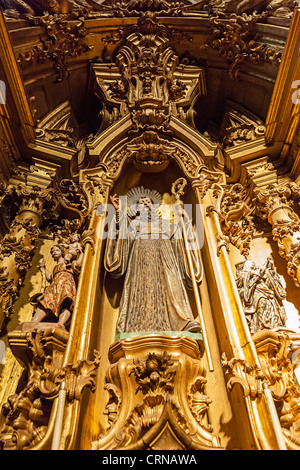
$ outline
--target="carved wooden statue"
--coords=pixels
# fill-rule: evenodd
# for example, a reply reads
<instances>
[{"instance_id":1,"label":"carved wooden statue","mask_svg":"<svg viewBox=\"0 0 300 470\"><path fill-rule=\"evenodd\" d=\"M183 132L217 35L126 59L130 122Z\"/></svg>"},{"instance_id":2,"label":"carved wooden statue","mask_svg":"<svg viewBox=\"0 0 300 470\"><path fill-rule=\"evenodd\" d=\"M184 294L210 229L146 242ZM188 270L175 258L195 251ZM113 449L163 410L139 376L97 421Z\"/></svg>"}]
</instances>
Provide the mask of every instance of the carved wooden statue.
<instances>
[{"instance_id":1,"label":"carved wooden statue","mask_svg":"<svg viewBox=\"0 0 300 470\"><path fill-rule=\"evenodd\" d=\"M186 257L184 242L178 234L179 226L159 216L158 211L152 210L161 203L161 197L158 192L145 189L141 187L130 191L127 196L129 208L136 207L135 215L130 209L128 216L125 211L120 211L120 203L116 195L110 198L117 212L117 226L114 234L111 227L107 243L105 257L105 269L116 278L125 275L123 291L120 303L120 310L116 333L133 332L166 331L200 331L200 325L194 318L185 286L191 287L191 275ZM197 250L191 250L197 282L201 280L202 267L199 259ZM189 219L186 225L192 240L193 231L191 222Z\"/></svg>"},{"instance_id":2,"label":"carved wooden statue","mask_svg":"<svg viewBox=\"0 0 300 470\"><path fill-rule=\"evenodd\" d=\"M286 320L286 313L282 302L286 296L285 289L275 268L273 258L270 256L260 269L250 260L245 261L237 266L237 284L241 298L243 302L244 309L251 333L253 334L263 329L272 329L278 327L284 327Z\"/></svg>"},{"instance_id":3,"label":"carved wooden statue","mask_svg":"<svg viewBox=\"0 0 300 470\"><path fill-rule=\"evenodd\" d=\"M54 245L51 249L52 258L57 262L52 273L47 270L45 265L45 261L41 260L39 267L45 279L51 284L44 288L44 293L36 295L33 299L36 303L35 313L31 321L19 325L19 329L27 330L31 330L40 326L40 323L49 318L50 322L42 324L43 328L54 326L50 319L54 316L58 318L56 326L64 328L71 316L72 308L74 304L76 296L76 288L75 275L78 273L82 263L83 255L79 242L76 243L78 257L71 262L69 258L69 252L65 257L64 248L61 244Z\"/></svg>"}]
</instances>

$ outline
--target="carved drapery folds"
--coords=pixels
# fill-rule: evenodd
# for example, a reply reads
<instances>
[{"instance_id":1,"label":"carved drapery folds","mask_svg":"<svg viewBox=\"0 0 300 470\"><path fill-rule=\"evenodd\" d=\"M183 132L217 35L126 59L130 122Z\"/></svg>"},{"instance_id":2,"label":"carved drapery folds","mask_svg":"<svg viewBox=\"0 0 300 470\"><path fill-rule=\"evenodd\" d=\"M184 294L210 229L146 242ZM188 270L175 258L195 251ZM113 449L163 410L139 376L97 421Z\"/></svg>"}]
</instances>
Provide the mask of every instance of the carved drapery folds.
<instances>
[{"instance_id":1,"label":"carved drapery folds","mask_svg":"<svg viewBox=\"0 0 300 470\"><path fill-rule=\"evenodd\" d=\"M130 450L152 449L156 450L163 449L197 449L220 448L219 439L212 434L212 429L207 418L207 412L211 401L204 391L206 382L205 371L202 365L199 350L196 342L188 337L163 336L157 335L141 336L114 343L110 349L110 366L106 375L106 389L110 396L104 413L107 415L109 426L105 434L100 436L98 440L93 443L93 450L117 449Z\"/></svg>"},{"instance_id":2,"label":"carved drapery folds","mask_svg":"<svg viewBox=\"0 0 300 470\"><path fill-rule=\"evenodd\" d=\"M64 382L68 401L79 400L84 387L89 387L93 392L95 385L94 378L100 361L99 354L95 351L95 361L84 360L65 366L63 364L64 353L69 336L67 331L53 327L46 330L38 329L28 332L14 331L9 334L9 344L15 356L26 370L27 377L20 393L16 393L8 398L8 402L3 405L2 411L5 417L5 422L0 434L0 442L4 450L22 450L33 448L39 444L46 436L49 420L54 400L58 397L60 386Z\"/></svg>"}]
</instances>

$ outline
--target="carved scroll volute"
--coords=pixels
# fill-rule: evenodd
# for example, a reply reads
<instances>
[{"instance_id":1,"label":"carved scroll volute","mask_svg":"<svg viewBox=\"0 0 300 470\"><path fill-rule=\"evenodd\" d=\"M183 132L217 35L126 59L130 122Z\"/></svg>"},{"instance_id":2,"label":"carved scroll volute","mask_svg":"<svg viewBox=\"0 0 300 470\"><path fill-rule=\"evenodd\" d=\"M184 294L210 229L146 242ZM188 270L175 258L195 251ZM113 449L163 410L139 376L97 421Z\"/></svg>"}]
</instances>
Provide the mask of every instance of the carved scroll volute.
<instances>
[{"instance_id":1,"label":"carved scroll volute","mask_svg":"<svg viewBox=\"0 0 300 470\"><path fill-rule=\"evenodd\" d=\"M45 329L40 328L27 332L16 330L9 334L9 344L14 355L26 370L27 381L20 392L10 396L2 409L5 420L0 433L0 440L2 447L6 450L48 449L51 440L52 428L49 424L50 416L56 416L55 409L53 405L58 396L61 385L64 381L66 393L66 398L69 403L80 400L83 388L87 387L94 391L95 383L94 379L100 360L98 352L94 351L95 361L84 360L78 361L74 364L68 364L64 367L64 353L69 336L68 331L54 327Z\"/></svg>"},{"instance_id":2,"label":"carved scroll volute","mask_svg":"<svg viewBox=\"0 0 300 470\"><path fill-rule=\"evenodd\" d=\"M16 393L8 398L8 402L4 404L2 411L5 418L5 422L0 434L1 443L4 449L21 450L32 447L44 439L47 431L47 426L54 398L58 395L60 384L63 378L62 367L64 349L68 338L68 332L52 328L46 332L38 331L28 332L14 331L9 334L9 343L13 354L27 371L28 377L27 383L20 393Z\"/></svg>"},{"instance_id":3,"label":"carved scroll volute","mask_svg":"<svg viewBox=\"0 0 300 470\"><path fill-rule=\"evenodd\" d=\"M5 235L1 241L0 250L0 296L1 300L0 313L0 324L2 325L5 318L9 318L13 312L13 307L18 295L19 287L22 283L26 273L31 265L31 259L38 241L40 231L39 229L44 219L46 213L49 217L54 206L53 189L42 189L38 187L27 187L20 184L16 189L16 194L19 202L20 200L19 210L14 220L10 226L10 231Z\"/></svg>"}]
</instances>

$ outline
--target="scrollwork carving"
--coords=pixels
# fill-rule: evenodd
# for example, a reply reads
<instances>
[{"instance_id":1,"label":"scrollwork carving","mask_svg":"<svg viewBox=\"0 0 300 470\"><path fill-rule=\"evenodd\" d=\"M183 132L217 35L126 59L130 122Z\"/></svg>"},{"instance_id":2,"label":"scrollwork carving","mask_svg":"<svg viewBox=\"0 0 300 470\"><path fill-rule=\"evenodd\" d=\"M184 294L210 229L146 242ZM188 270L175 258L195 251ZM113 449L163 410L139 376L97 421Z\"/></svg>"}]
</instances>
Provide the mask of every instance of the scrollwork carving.
<instances>
[{"instance_id":1,"label":"scrollwork carving","mask_svg":"<svg viewBox=\"0 0 300 470\"><path fill-rule=\"evenodd\" d=\"M27 64L42 63L48 61L52 61L56 79L57 82L61 82L69 76L69 72L67 66L66 61L68 57L76 57L89 51L92 47L88 45L85 39L87 32L84 26L84 21L82 18L78 19L77 24L70 24L63 15L46 15L36 20L45 29L46 38L41 37L41 43L25 53L20 54L17 60L20 66L23 67ZM66 135L62 130L62 136L65 140ZM57 140L57 134L53 137ZM53 138L50 133L49 138Z\"/></svg>"},{"instance_id":2,"label":"scrollwork carving","mask_svg":"<svg viewBox=\"0 0 300 470\"><path fill-rule=\"evenodd\" d=\"M238 384L242 387L243 391L245 397L249 397L253 399L261 397L263 393L263 387L262 385L264 377L258 365L249 365L246 361L242 359L234 358L228 361L225 353L223 353L222 358L222 365L225 371L225 374L230 375L227 385L228 390L231 391L234 386Z\"/></svg>"},{"instance_id":3,"label":"scrollwork carving","mask_svg":"<svg viewBox=\"0 0 300 470\"><path fill-rule=\"evenodd\" d=\"M212 18L212 38L207 45L215 50L227 60L229 64L229 74L232 79L236 79L245 66L247 62L258 64L263 64L267 62L273 63L279 65L281 60L281 52L273 49L268 45L257 40L257 33L255 28L256 22L263 22L267 14L264 12L260 14L244 15L238 15L234 14L224 22L217 19Z\"/></svg>"},{"instance_id":4,"label":"scrollwork carving","mask_svg":"<svg viewBox=\"0 0 300 470\"><path fill-rule=\"evenodd\" d=\"M284 327L287 318L283 302L286 297L286 292L281 280L276 271L273 259L270 256L260 269L250 259L237 265L237 275L236 279L237 285L250 331L253 334L262 329L272 329L278 327Z\"/></svg>"},{"instance_id":5,"label":"scrollwork carving","mask_svg":"<svg viewBox=\"0 0 300 470\"><path fill-rule=\"evenodd\" d=\"M288 274L292 276L296 285L300 286L300 247L299 243L300 235L300 219L293 209L292 193L295 197L295 185L275 186L277 185L269 185L263 190L255 190L257 198L257 214L263 219L267 219L272 226L273 239L278 242L279 254L287 260L287 268Z\"/></svg>"},{"instance_id":6,"label":"scrollwork carving","mask_svg":"<svg viewBox=\"0 0 300 470\"><path fill-rule=\"evenodd\" d=\"M55 203L52 189L42 189L38 187L28 187L25 185L19 185L14 190L15 201L18 211L13 221L10 225L10 231L2 238L0 246L0 267L2 274L0 281L0 291L2 299L2 304L0 308L1 316L0 324L9 319L13 312L13 305L18 296L19 289L31 264L31 260L39 238L41 224L50 219L53 213Z\"/></svg>"},{"instance_id":7,"label":"scrollwork carving","mask_svg":"<svg viewBox=\"0 0 300 470\"><path fill-rule=\"evenodd\" d=\"M177 445L170 437L165 436L164 449L178 445L180 435L188 436L188 447L183 441L180 448L200 448L219 447L218 439L212 435L212 429L207 418L207 413L211 400L204 393L206 381L204 377L205 371L194 355L193 359L186 353L182 355L180 362L173 349L161 346L173 343L175 348L179 346L178 339L157 336L155 352L147 352L144 348L145 342L150 340L146 337L130 339L143 352L141 356L134 348L134 357L121 358L117 352L119 360L111 365L107 371L105 388L109 393L109 399L104 413L108 418L109 427L105 435L101 435L98 440L93 443L93 449L143 449L153 441L157 442L164 433L165 425L172 429L172 434L177 436ZM119 374L120 367L127 372L125 377ZM116 343L111 347L119 349ZM182 393L189 399L183 398ZM126 390L127 395L122 394Z\"/></svg>"}]
</instances>

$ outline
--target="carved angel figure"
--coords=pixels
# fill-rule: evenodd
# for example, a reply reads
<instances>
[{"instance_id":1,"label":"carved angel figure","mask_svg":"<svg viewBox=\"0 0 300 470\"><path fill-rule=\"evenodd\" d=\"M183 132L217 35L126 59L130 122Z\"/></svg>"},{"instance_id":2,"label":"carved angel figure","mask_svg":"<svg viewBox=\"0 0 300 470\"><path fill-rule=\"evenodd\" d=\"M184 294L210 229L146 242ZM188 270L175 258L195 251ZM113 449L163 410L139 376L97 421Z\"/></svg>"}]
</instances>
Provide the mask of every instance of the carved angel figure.
<instances>
[{"instance_id":1,"label":"carved angel figure","mask_svg":"<svg viewBox=\"0 0 300 470\"><path fill-rule=\"evenodd\" d=\"M117 231L112 235L112 226L108 236L104 263L107 272L116 278L125 276L124 283L116 332L181 331L179 330L200 331L200 325L194 318L189 301L186 287L191 287L191 275L186 257L184 242L181 237L176 236L178 226L159 216L158 211L152 209L158 207L162 199L158 192L145 189L141 187L132 189L127 195L129 207L137 206L136 215L120 210L120 204L117 195L110 198L117 212ZM201 282L202 268L198 250L191 250L196 278ZM191 239L193 230L190 219L185 225ZM121 236L123 226L126 231L126 236Z\"/></svg>"},{"instance_id":2,"label":"carved angel figure","mask_svg":"<svg viewBox=\"0 0 300 470\"><path fill-rule=\"evenodd\" d=\"M236 280L251 334L253 334L263 329L272 329L280 326L284 327L286 322L286 313L282 302L286 296L285 289L275 268L273 258L270 256L260 269L250 260L240 263L237 267L237 276Z\"/></svg>"}]
</instances>

